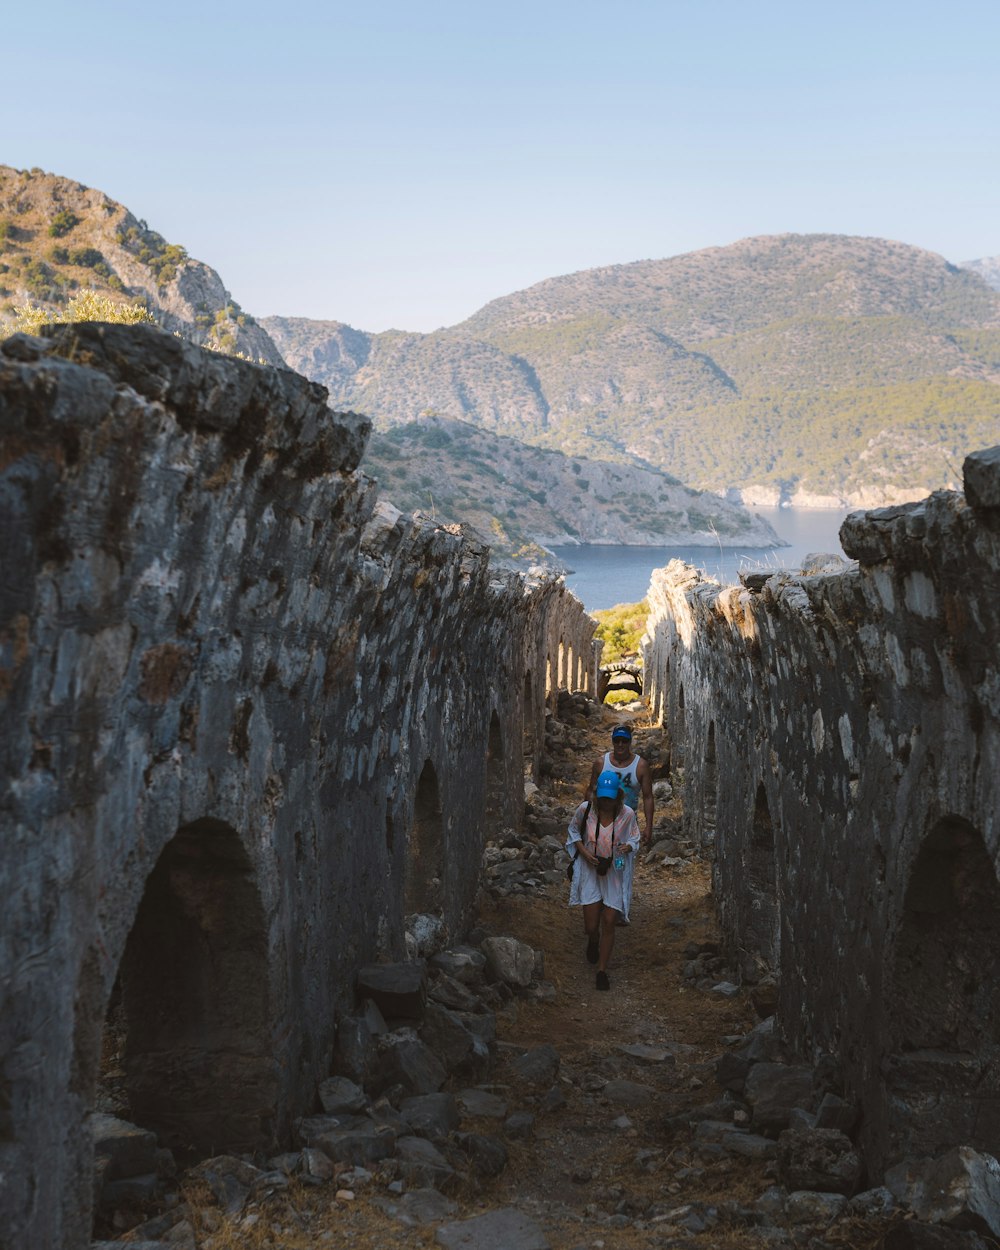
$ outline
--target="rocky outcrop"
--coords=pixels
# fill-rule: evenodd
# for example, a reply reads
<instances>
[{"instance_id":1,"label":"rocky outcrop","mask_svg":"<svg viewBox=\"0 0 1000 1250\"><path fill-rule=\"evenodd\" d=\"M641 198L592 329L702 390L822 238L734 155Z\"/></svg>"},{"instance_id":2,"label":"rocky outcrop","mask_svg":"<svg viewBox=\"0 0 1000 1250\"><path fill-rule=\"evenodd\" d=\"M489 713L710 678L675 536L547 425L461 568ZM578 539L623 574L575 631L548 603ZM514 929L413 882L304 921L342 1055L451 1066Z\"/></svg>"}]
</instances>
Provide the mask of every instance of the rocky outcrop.
<instances>
[{"instance_id":1,"label":"rocky outcrop","mask_svg":"<svg viewBox=\"0 0 1000 1250\"><path fill-rule=\"evenodd\" d=\"M0 1223L10 1244L71 1248L87 1244L94 1148L87 1115L94 1110L105 1020L110 1006L124 1032L124 1079L131 1117L169 1146L213 1152L283 1145L332 1065L338 1015L351 1001L358 966L404 954L404 917L420 911L458 937L471 912L487 825L512 823L522 802L524 735L530 764L541 758L548 676L593 689L592 622L560 583L501 574L462 532L402 518L357 470L369 428L363 417L329 412L324 390L291 373L227 359L150 328L82 324L38 340L17 336L0 344L0 423L4 436L0 497L5 566L0 591L0 701L3 705L0 884L6 902L0 948Z\"/></svg>"},{"instance_id":2,"label":"rocky outcrop","mask_svg":"<svg viewBox=\"0 0 1000 1250\"><path fill-rule=\"evenodd\" d=\"M215 349L260 363L284 365L281 355L262 325L241 309L213 268L188 256L185 248L171 244L123 206L98 190L41 170L19 171L0 164L0 249L5 257L0 297L49 309L56 320L68 296L79 289L89 289L145 305L164 329ZM0 324L11 307L0 306Z\"/></svg>"},{"instance_id":3,"label":"rocky outcrop","mask_svg":"<svg viewBox=\"0 0 1000 1250\"><path fill-rule=\"evenodd\" d=\"M939 492L923 502L848 517L840 536L852 563L806 576L783 572L723 588L677 562L654 574L645 654L648 691L671 736L674 768L683 776L689 838L716 843L715 885L727 952L751 983L778 972L777 1025L792 1051L812 1061L819 1054L832 1055L842 1071L845 1091L862 1112L860 1135L870 1176L896 1160L965 1145L995 1155L1000 1149L1000 1046L1000 917L997 865L1000 854L1000 680L996 644L1000 631L1000 483L996 448L965 461L966 494Z\"/></svg>"}]
</instances>

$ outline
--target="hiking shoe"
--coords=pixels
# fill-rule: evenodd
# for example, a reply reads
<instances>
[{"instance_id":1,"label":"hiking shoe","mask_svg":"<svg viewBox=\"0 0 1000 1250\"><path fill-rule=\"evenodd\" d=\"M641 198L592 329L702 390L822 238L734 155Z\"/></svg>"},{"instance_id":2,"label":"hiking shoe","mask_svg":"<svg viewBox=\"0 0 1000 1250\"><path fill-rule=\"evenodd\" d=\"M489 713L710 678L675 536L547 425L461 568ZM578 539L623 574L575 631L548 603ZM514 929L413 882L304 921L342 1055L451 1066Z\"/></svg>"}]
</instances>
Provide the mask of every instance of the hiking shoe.
<instances>
[{"instance_id":1,"label":"hiking shoe","mask_svg":"<svg viewBox=\"0 0 1000 1250\"><path fill-rule=\"evenodd\" d=\"M599 934L593 934L588 937L586 952L586 958L589 964L597 964L599 957Z\"/></svg>"},{"instance_id":2,"label":"hiking shoe","mask_svg":"<svg viewBox=\"0 0 1000 1250\"><path fill-rule=\"evenodd\" d=\"M607 973L603 971L599 971L596 976L596 989L600 991L606 991L610 990L610 982Z\"/></svg>"}]
</instances>

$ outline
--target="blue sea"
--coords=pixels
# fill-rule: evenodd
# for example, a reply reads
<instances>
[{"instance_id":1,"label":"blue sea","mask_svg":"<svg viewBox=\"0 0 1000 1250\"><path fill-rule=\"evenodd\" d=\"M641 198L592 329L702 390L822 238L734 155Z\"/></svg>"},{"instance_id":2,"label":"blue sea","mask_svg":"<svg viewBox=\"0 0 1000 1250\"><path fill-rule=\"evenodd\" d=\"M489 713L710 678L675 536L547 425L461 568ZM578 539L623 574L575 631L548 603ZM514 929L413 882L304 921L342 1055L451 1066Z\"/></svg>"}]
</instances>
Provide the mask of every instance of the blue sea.
<instances>
[{"instance_id":1,"label":"blue sea","mask_svg":"<svg viewBox=\"0 0 1000 1250\"><path fill-rule=\"evenodd\" d=\"M705 570L709 575L725 583L736 583L741 569L794 568L810 553L825 552L843 554L838 535L839 527L849 510L758 507L755 511L769 520L776 533L790 545L782 547L732 548L678 546L563 546L552 548L555 555L571 571L566 577L566 584L583 602L588 610L606 609L620 603L636 603L645 596L653 569L664 566L672 559L678 558Z\"/></svg>"}]
</instances>

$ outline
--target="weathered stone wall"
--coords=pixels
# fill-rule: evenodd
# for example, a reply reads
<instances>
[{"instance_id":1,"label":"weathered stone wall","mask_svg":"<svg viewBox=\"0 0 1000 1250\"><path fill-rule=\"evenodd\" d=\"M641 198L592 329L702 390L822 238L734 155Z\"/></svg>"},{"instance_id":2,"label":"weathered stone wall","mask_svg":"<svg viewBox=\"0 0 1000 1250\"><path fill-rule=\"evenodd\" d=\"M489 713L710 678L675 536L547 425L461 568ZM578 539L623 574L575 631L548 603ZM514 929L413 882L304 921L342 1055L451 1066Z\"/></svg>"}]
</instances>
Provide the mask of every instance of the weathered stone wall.
<instances>
[{"instance_id":1,"label":"weathered stone wall","mask_svg":"<svg viewBox=\"0 0 1000 1250\"><path fill-rule=\"evenodd\" d=\"M86 1118L94 1103L105 1017L116 979L128 1025L127 1080L136 1117L177 1149L232 1149L280 1143L329 1069L337 1010L348 1000L357 964L400 953L407 906L440 911L456 935L471 914L487 820L513 823L521 813L524 728L541 744L547 672L561 643L583 658L583 685L593 688L592 622L559 582L526 583L489 567L486 552L456 532L414 522L377 503L373 484L357 470L368 432L363 418L327 411L324 391L293 374L227 360L145 327L78 327L56 333L48 346L19 337L0 345L0 532L0 705L3 719L0 860L0 1247L73 1247L88 1244L92 1154Z\"/></svg>"},{"instance_id":2,"label":"weathered stone wall","mask_svg":"<svg viewBox=\"0 0 1000 1250\"><path fill-rule=\"evenodd\" d=\"M862 1137L873 1176L889 1161L963 1142L1000 1154L1000 895L996 874L1000 845L1000 448L966 461L966 494L939 493L917 504L851 516L842 527L842 543L859 564L816 576L773 575L758 591L709 583L678 562L654 574L646 651L648 691L671 734L675 764L684 767L686 816L692 836L716 843L715 889L725 939L746 980L756 980L769 965L780 973L778 1027L802 1057L832 1053L840 1062L848 1090L864 1108Z\"/></svg>"}]
</instances>

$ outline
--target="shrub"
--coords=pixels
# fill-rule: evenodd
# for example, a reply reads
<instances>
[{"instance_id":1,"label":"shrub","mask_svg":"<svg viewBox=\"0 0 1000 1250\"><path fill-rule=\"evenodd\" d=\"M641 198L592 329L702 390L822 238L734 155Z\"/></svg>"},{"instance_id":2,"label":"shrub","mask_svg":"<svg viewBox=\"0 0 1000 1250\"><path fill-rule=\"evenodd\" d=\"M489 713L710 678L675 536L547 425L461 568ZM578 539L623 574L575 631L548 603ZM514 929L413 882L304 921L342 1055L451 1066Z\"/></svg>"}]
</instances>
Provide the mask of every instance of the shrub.
<instances>
[{"instance_id":1,"label":"shrub","mask_svg":"<svg viewBox=\"0 0 1000 1250\"><path fill-rule=\"evenodd\" d=\"M60 238L67 234L79 224L80 220L71 210L61 210L52 220L48 232L51 237Z\"/></svg>"},{"instance_id":2,"label":"shrub","mask_svg":"<svg viewBox=\"0 0 1000 1250\"><path fill-rule=\"evenodd\" d=\"M53 263L63 265L69 263L69 255L68 250L64 247L57 245L51 248L48 254L50 259Z\"/></svg>"},{"instance_id":3,"label":"shrub","mask_svg":"<svg viewBox=\"0 0 1000 1250\"><path fill-rule=\"evenodd\" d=\"M72 298L66 308L56 314L52 309L34 307L27 305L15 308L15 331L35 334L46 324L98 321L128 324L143 322L155 323L150 311L140 304L125 304L92 290L87 290Z\"/></svg>"},{"instance_id":4,"label":"shrub","mask_svg":"<svg viewBox=\"0 0 1000 1250\"><path fill-rule=\"evenodd\" d=\"M86 247L74 249L68 253L70 263L81 267L94 268L103 262L102 252L94 248Z\"/></svg>"},{"instance_id":5,"label":"shrub","mask_svg":"<svg viewBox=\"0 0 1000 1250\"><path fill-rule=\"evenodd\" d=\"M620 659L624 652L638 651L641 638L644 632L649 608L648 602L644 600L634 604L619 604L610 609L592 612L599 625L594 635L605 643L602 658L602 664L613 663Z\"/></svg>"}]
</instances>

